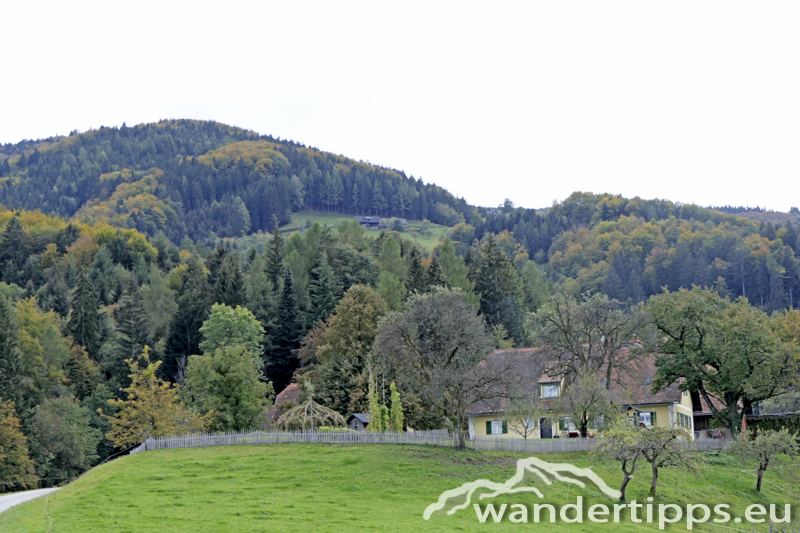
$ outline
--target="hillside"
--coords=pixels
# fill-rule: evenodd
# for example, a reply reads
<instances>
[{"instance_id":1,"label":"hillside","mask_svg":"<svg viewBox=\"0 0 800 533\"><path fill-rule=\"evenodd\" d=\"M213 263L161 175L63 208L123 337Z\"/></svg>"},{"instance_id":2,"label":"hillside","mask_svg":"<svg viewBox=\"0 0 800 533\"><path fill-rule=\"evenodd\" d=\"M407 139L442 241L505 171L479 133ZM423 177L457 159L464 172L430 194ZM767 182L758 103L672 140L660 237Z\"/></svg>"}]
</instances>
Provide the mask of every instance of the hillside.
<instances>
[{"instance_id":1,"label":"hillside","mask_svg":"<svg viewBox=\"0 0 800 533\"><path fill-rule=\"evenodd\" d=\"M513 475L517 459L525 455L500 452L456 452L450 448L306 445L242 446L157 451L128 456L97 468L49 498L27 503L0 515L0 531L81 533L114 531L161 532L168 523L170 532L269 531L327 532L356 531L519 531L523 525L508 522L480 524L472 507L451 515L437 514L426 522L421 513L444 491L481 478L501 483ZM656 503L728 503L734 516L753 503L789 503L796 507L800 501L790 493L799 481L796 473L780 476L769 470L763 492L758 496L753 489L754 477L739 470L753 467L730 461L724 456L715 460L726 464L707 467L701 479L668 469L662 471ZM576 495L584 497L584 509L595 503L614 503L596 491L558 483L550 486L535 483L545 495L544 501L529 493L495 498L492 503L551 503L558 506L575 502ZM618 465L591 463L584 453L542 455L543 460L589 466L610 485L618 483ZM630 500L645 501L649 487L649 473L645 468L627 488ZM657 524L632 524L629 519L613 526L619 531L658 530ZM560 526L562 530L606 531L609 524L591 524L585 519L584 525ZM694 525L699 531L719 531L718 525ZM671 530L683 530L683 524L676 524Z\"/></svg>"},{"instance_id":2,"label":"hillside","mask_svg":"<svg viewBox=\"0 0 800 533\"><path fill-rule=\"evenodd\" d=\"M90 223L105 220L118 227L134 228L151 236L162 230L173 242L180 242L184 236L211 243L217 237L234 237L273 229L275 218L282 224L290 223L292 211L307 209L329 212L426 219L449 226L463 220L474 222L475 215L466 203L433 184L426 184L395 170L364 163L280 139L212 122L185 120L171 120L131 127L101 128L83 133L0 146L0 204L13 209L33 209Z\"/></svg>"},{"instance_id":3,"label":"hillside","mask_svg":"<svg viewBox=\"0 0 800 533\"><path fill-rule=\"evenodd\" d=\"M575 294L600 291L616 298L641 301L667 287L713 286L731 297L744 296L767 311L796 306L800 289L800 237L797 212L785 214L728 206L715 209L657 199L626 198L616 195L578 192L544 210L516 208L510 198L500 207L474 207L437 186L406 176L403 172L361 162L296 143L213 122L188 120L168 120L122 128L103 127L83 133L0 146L0 204L10 209L34 209L90 224L107 223L111 226L134 229L153 237L162 232L177 245L186 237L213 247L220 238L230 238L237 248L263 247L277 220L285 233L305 228L307 221L338 220L358 214L432 221L434 232L412 238L428 251L447 233L461 255L494 233L522 271L524 258L534 260L550 279Z\"/></svg>"}]
</instances>

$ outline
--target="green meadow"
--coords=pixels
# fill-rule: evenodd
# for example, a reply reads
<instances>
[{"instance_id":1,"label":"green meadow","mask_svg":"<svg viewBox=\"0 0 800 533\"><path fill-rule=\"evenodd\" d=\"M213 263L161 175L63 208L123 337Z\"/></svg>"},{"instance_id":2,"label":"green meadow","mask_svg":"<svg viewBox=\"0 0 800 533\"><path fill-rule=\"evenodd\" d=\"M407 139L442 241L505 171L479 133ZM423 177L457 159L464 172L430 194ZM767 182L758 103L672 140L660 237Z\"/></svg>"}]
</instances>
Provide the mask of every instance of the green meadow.
<instances>
[{"instance_id":1,"label":"green meadow","mask_svg":"<svg viewBox=\"0 0 800 533\"><path fill-rule=\"evenodd\" d=\"M292 222L278 228L285 234L289 234L297 231L301 231L309 220L311 224L317 223L335 228L341 221L352 219L354 215L345 215L337 213L328 213L317 211L300 211L292 214ZM422 221L418 220L407 220L408 224L407 231L401 235L405 238L407 238L419 243L422 247L429 250L433 248L446 233L449 228L445 226L431 223L429 225L430 235L424 236L420 234L415 237L414 232L420 233ZM379 230L369 230L367 235L377 236Z\"/></svg>"},{"instance_id":2,"label":"green meadow","mask_svg":"<svg viewBox=\"0 0 800 533\"><path fill-rule=\"evenodd\" d=\"M261 446L238 446L152 451L124 457L96 468L83 477L50 497L32 501L0 514L0 531L5 533L166 532L375 532L528 531L538 525L510 522L507 516L499 523L480 523L472 506L450 515L441 512L424 521L422 512L445 491L480 478L502 483L514 474L517 460L527 455L502 452L457 451L447 448L407 446L297 444ZM799 528L800 480L795 467L766 472L763 493L756 494L754 474L745 471L754 467L724 456L714 457L700 477L678 470L662 470L656 504L729 504L732 516L744 516L744 509L751 504L779 504L781 518L784 504L791 504L795 530ZM547 486L540 481L535 484L544 494L544 500L530 493L511 494L475 503L522 504L530 510L534 503L552 503L558 508L583 496L585 509L598 502L611 506L615 502L591 486L582 488L560 482ZM540 459L591 468L614 489L618 486L619 474L617 465L594 462L586 453L544 454ZM622 524L568 523L540 524L554 531L625 531L658 530L657 524L635 524L625 515ZM628 490L628 499L643 502L649 493L650 465L642 464ZM730 523L723 526L708 523L694 526L699 531L753 531L753 525ZM670 531L685 531L685 521L666 527ZM755 531L768 531L763 523Z\"/></svg>"}]
</instances>

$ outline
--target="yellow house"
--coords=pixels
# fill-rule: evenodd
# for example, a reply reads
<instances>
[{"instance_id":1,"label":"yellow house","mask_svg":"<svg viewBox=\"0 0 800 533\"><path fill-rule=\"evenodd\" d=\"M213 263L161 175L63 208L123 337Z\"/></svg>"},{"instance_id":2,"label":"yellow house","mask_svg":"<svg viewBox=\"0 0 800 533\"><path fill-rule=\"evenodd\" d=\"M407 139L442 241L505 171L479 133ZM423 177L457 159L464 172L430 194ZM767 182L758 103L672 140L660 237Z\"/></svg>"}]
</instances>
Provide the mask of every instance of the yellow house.
<instances>
[{"instance_id":1,"label":"yellow house","mask_svg":"<svg viewBox=\"0 0 800 533\"><path fill-rule=\"evenodd\" d=\"M546 415L534 417L526 416L523 411L510 412L507 401L501 398L474 404L469 411L469 438L484 437L541 439L579 437L576 427L565 413L558 411L557 404L565 385L564 380L550 375L543 371L532 374L535 379L530 386L530 393L545 410ZM634 422L645 426L676 427L685 428L694 436L692 397L689 393L680 391L677 383L657 393L652 392L651 382L655 373L654 356L637 363L634 368L625 373L613 371L611 389L618 405ZM517 349L531 352L531 365L545 367L540 359L545 356L543 351L528 349ZM513 350L497 350L490 356L500 356ZM605 372L602 368L598 373L604 377Z\"/></svg>"}]
</instances>

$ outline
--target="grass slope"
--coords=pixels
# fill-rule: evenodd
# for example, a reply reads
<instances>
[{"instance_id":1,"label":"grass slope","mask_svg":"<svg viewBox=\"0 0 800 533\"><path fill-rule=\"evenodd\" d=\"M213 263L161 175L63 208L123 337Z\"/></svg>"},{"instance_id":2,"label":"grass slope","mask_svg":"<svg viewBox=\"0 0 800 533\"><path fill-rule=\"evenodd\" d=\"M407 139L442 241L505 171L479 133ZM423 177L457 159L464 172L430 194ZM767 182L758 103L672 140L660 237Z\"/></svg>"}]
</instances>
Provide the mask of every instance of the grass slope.
<instances>
[{"instance_id":1,"label":"grass slope","mask_svg":"<svg viewBox=\"0 0 800 533\"><path fill-rule=\"evenodd\" d=\"M300 211L292 214L292 222L280 227L281 232L287 234L302 230L305 227L306 221L322 225L326 224L330 227L336 227L338 223L344 220L352 219L354 215L346 215L338 213L329 213L317 211ZM408 230L402 235L417 242L424 248L429 250L433 248L446 233L449 228L445 226L431 223L429 227L431 233L427 236L420 235L415 238L412 234L419 231L421 227L422 221L418 220L408 220ZM377 236L379 230L369 230L368 234L372 236Z\"/></svg>"},{"instance_id":2,"label":"grass slope","mask_svg":"<svg viewBox=\"0 0 800 533\"><path fill-rule=\"evenodd\" d=\"M421 514L442 492L481 478L501 482L513 475L517 459L525 455L500 452L458 452L447 448L386 446L337 446L318 444L219 447L148 452L125 457L98 468L50 497L45 510L45 498L29 502L0 515L0 531L34 533L50 531L54 533L115 532L302 532L385 531L389 532L502 531L525 531L537 524L479 523L472 507L449 516L439 515L426 522ZM791 468L783 477L768 471L762 495L754 493L754 476L739 471L753 466L730 462L708 468L701 479L677 471L663 471L656 503L727 503L739 517L750 503L800 504L798 477ZM574 503L576 495L584 496L584 509L593 503L613 503L595 491L557 484L548 487L537 484L547 497L543 501L528 493L496 498L493 503ZM619 524L548 524L542 526L558 531L626 531L657 530L657 524L634 524L629 521ZM645 500L649 486L649 469L645 463L629 487L629 499ZM543 460L587 466L593 463L585 453L542 455ZM618 468L611 464L594 464L593 469L612 486L618 484ZM704 531L730 531L719 526L705 524L694 528ZM679 523L667 529L682 532L686 525ZM735 530L752 530L743 524Z\"/></svg>"}]
</instances>

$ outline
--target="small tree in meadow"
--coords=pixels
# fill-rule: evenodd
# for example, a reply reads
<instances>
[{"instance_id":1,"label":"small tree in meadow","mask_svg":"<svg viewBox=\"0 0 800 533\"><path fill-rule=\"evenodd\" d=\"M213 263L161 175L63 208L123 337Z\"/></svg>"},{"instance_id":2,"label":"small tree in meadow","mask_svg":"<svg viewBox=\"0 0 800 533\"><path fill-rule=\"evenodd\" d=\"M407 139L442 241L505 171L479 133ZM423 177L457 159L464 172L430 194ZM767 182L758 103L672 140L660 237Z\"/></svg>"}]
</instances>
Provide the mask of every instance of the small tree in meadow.
<instances>
[{"instance_id":1,"label":"small tree in meadow","mask_svg":"<svg viewBox=\"0 0 800 533\"><path fill-rule=\"evenodd\" d=\"M620 501L625 503L626 499L625 491L628 484L632 478L638 464L639 459L643 457L644 442L642 433L648 430L630 425L623 420L611 428L603 432L600 444L592 452L593 456L620 462L623 477L620 489Z\"/></svg>"},{"instance_id":2,"label":"small tree in meadow","mask_svg":"<svg viewBox=\"0 0 800 533\"><path fill-rule=\"evenodd\" d=\"M779 460L778 456L785 455L792 457L797 456L800 449L797 442L799 437L797 433L791 433L785 428L780 430L768 430L760 431L756 434L750 431L747 432L747 437L734 442L728 451L747 460L756 460L758 463L756 491L760 493L763 475L773 459Z\"/></svg>"},{"instance_id":3,"label":"small tree in meadow","mask_svg":"<svg viewBox=\"0 0 800 533\"><path fill-rule=\"evenodd\" d=\"M687 430L680 428L667 428L654 426L644 431L640 430L639 435L641 442L642 454L652 467L652 476L650 494L655 497L658 481L659 469L667 467L683 467L688 471L698 473L705 459L699 454L690 449L691 437Z\"/></svg>"}]
</instances>

